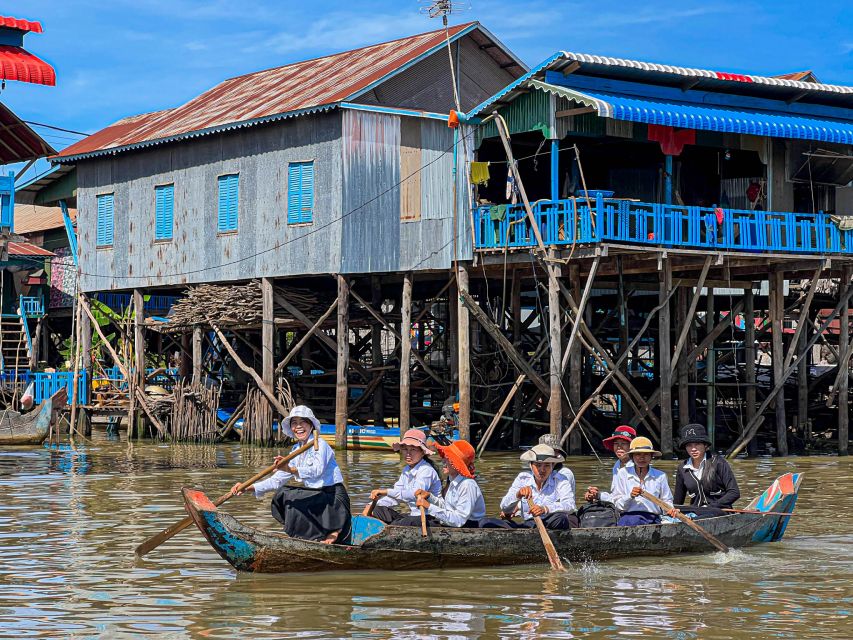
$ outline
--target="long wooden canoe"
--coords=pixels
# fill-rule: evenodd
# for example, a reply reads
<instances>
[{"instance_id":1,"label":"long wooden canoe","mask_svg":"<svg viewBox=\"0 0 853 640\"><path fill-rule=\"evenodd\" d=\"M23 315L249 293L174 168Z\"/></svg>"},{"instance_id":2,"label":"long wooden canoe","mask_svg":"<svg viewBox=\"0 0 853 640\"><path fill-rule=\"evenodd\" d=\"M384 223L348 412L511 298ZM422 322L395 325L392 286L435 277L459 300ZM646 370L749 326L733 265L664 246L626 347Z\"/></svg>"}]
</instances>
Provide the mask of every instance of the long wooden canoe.
<instances>
[{"instance_id":1,"label":"long wooden canoe","mask_svg":"<svg viewBox=\"0 0 853 640\"><path fill-rule=\"evenodd\" d=\"M48 435L51 423L55 415L55 410L65 405L67 401L67 389L64 387L27 414L23 414L10 410L0 410L0 446L17 445L40 445Z\"/></svg>"},{"instance_id":2,"label":"long wooden canoe","mask_svg":"<svg viewBox=\"0 0 853 640\"><path fill-rule=\"evenodd\" d=\"M209 543L224 559L241 571L265 573L370 569L405 570L447 567L451 568L544 563L546 558L538 532L534 529L527 530L431 528L427 537L422 536L420 527L387 526L376 519L358 515L353 517L353 545L330 545L291 538L280 532L263 530L244 525L233 517L218 510L202 491L184 487L182 491L188 512ZM705 539L683 523L626 527L591 528L549 532L560 556L571 561L600 560L630 556L658 556L678 553L715 551ZM786 516L739 513L700 520L702 527L730 547L741 547L757 543L781 540L790 517ZM789 513L793 511L802 475L788 473L776 479L772 485L748 506L752 511Z\"/></svg>"}]
</instances>

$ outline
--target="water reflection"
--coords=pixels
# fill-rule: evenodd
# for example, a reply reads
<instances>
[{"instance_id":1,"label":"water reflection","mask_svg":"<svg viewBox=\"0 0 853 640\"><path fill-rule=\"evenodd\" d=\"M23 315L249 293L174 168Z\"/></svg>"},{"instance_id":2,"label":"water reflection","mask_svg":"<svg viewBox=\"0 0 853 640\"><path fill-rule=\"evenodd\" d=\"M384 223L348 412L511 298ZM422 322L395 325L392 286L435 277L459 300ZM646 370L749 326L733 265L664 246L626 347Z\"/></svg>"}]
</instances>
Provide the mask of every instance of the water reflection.
<instances>
[{"instance_id":1,"label":"water reflection","mask_svg":"<svg viewBox=\"0 0 853 640\"><path fill-rule=\"evenodd\" d=\"M796 469L806 473L797 512L782 543L755 547L729 554L627 559L605 563L574 563L563 576L550 571L546 565L489 569L262 576L236 573L209 548L195 529L180 534L140 562L132 557L135 545L184 516L178 493L181 486L197 484L215 496L269 464L275 452L230 446L118 444L96 436L95 442L70 448L0 450L0 637L115 637L390 638L601 637L744 638L773 635L780 637L846 637L853 605L850 514L853 503L847 489L852 461L838 458L761 459L734 462L745 501L759 493L779 474ZM399 473L399 460L386 454L352 452L338 456L356 509L364 505L371 488L385 485ZM488 507L493 508L520 467L516 455L500 455L484 459L478 467ZM229 501L224 508L249 524L270 526L269 504L248 498ZM568 460L582 490L588 484L607 484L610 468L585 458ZM673 461L660 465L671 472Z\"/></svg>"}]
</instances>

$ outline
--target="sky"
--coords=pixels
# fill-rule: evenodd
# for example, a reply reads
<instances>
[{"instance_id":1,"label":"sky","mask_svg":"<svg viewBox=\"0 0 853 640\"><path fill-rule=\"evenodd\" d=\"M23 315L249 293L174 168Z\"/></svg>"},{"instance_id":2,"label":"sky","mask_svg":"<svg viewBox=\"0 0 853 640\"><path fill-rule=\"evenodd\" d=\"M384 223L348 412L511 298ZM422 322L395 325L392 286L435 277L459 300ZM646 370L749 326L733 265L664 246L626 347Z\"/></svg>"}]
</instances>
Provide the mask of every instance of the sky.
<instances>
[{"instance_id":1,"label":"sky","mask_svg":"<svg viewBox=\"0 0 853 640\"><path fill-rule=\"evenodd\" d=\"M33 0L0 3L0 15L41 21L45 33L26 35L25 48L52 64L58 74L55 88L8 81L0 99L23 119L91 133L125 116L179 106L226 78L439 28L441 21L424 15L425 0L313 0L307 3L288 0L255 0L243 3L221 0ZM772 75L811 68L824 83L853 85L853 3L849 0L640 0L602 2L598 0L471 0L455 3L461 10L450 17L453 24L478 20L530 66L537 64L560 49L722 71ZM81 136L36 128L58 150Z\"/></svg>"}]
</instances>

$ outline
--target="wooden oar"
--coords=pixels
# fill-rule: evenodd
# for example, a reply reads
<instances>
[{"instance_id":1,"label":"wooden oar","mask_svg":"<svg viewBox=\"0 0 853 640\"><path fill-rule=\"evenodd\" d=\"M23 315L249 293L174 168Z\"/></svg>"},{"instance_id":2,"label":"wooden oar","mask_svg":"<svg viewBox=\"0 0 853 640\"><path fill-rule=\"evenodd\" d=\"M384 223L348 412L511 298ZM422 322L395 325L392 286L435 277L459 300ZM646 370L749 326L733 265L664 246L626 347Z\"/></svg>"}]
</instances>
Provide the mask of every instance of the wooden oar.
<instances>
[{"instance_id":1,"label":"wooden oar","mask_svg":"<svg viewBox=\"0 0 853 640\"><path fill-rule=\"evenodd\" d=\"M428 536L426 516L426 512L425 507L421 506L420 508L422 536L427 537Z\"/></svg>"},{"instance_id":2,"label":"wooden oar","mask_svg":"<svg viewBox=\"0 0 853 640\"><path fill-rule=\"evenodd\" d=\"M189 516L142 543L135 550L136 557L142 557L192 524L192 518ZM237 492L244 491L263 478L280 468L293 458L311 448L314 444L310 441L282 459L279 463L269 466L238 486ZM229 492L216 499L212 504L219 506L232 497L235 493Z\"/></svg>"},{"instance_id":3,"label":"wooden oar","mask_svg":"<svg viewBox=\"0 0 853 640\"><path fill-rule=\"evenodd\" d=\"M559 571L565 571L555 547L540 517L534 515L533 518L550 562L552 569ZM532 498L528 497L526 502L531 509L534 505Z\"/></svg>"},{"instance_id":4,"label":"wooden oar","mask_svg":"<svg viewBox=\"0 0 853 640\"><path fill-rule=\"evenodd\" d=\"M711 544L719 550L725 553L729 552L729 548L723 543L694 522L692 519L679 512L676 515L677 518L692 528L703 537ZM658 498L644 490L640 490L640 495L655 504L662 509L664 514L674 508Z\"/></svg>"},{"instance_id":5,"label":"wooden oar","mask_svg":"<svg viewBox=\"0 0 853 640\"><path fill-rule=\"evenodd\" d=\"M363 517L364 516L370 517L377 503L382 496L378 496L372 499L370 503L366 505L362 513Z\"/></svg>"}]
</instances>

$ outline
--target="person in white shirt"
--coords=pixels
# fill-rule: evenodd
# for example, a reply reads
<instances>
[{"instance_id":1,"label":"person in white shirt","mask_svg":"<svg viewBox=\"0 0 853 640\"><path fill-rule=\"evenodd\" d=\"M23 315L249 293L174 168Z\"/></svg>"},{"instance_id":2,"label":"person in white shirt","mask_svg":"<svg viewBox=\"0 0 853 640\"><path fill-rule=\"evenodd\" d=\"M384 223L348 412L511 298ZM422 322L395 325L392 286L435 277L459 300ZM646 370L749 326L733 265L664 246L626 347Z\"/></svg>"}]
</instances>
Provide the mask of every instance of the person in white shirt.
<instances>
[{"instance_id":1,"label":"person in white shirt","mask_svg":"<svg viewBox=\"0 0 853 640\"><path fill-rule=\"evenodd\" d=\"M619 469L633 465L629 452L630 443L636 436L636 429L627 425L619 425L612 435L602 441L603 446L614 453L617 457L612 470L612 474L610 492L601 492L597 486L589 486L584 496L587 502L601 501L606 502L612 502L612 494L614 490Z\"/></svg>"},{"instance_id":2,"label":"person in white shirt","mask_svg":"<svg viewBox=\"0 0 853 640\"><path fill-rule=\"evenodd\" d=\"M421 516L415 493L418 490L425 490L437 496L441 491L441 481L435 468L428 457L435 453L426 446L426 434L418 429L408 429L400 441L392 445L393 449L401 453L406 464L397 482L389 489L374 489L371 493L371 500L378 500L371 516L389 524L397 524L397 521L406 516ZM402 502L408 509L408 513L400 513L395 507Z\"/></svg>"},{"instance_id":3,"label":"person in white shirt","mask_svg":"<svg viewBox=\"0 0 853 640\"><path fill-rule=\"evenodd\" d=\"M555 452L562 456L564 460L568 457L566 452L560 445L559 439L553 434L548 433L540 436L538 443L551 446ZM555 468L554 472L564 477L571 484L571 491L574 496L576 486L574 474L565 464L557 464Z\"/></svg>"},{"instance_id":4,"label":"person in white shirt","mask_svg":"<svg viewBox=\"0 0 853 640\"><path fill-rule=\"evenodd\" d=\"M521 455L520 460L529 463L529 470L521 472L516 478L500 504L501 512L511 517L519 510L522 518L521 524L502 518L485 518L479 523L482 528L535 528L534 516L539 516L548 529L568 529L577 526L578 522L575 513L575 499L573 487L565 477L558 473L555 467L564 461L564 457L557 453L550 445L538 444ZM532 502L532 507L528 503L529 498Z\"/></svg>"},{"instance_id":5,"label":"person in white shirt","mask_svg":"<svg viewBox=\"0 0 853 640\"><path fill-rule=\"evenodd\" d=\"M613 503L622 513L617 523L618 526L633 526L660 523L661 508L639 494L644 491L671 505L672 495L665 472L650 467L652 457L659 457L661 453L655 450L650 439L643 437L638 437L632 440L629 450L634 466L621 468L618 473L612 496ZM671 508L666 514L674 517L676 510Z\"/></svg>"},{"instance_id":6,"label":"person in white shirt","mask_svg":"<svg viewBox=\"0 0 853 640\"><path fill-rule=\"evenodd\" d=\"M428 523L437 526L476 528L480 520L486 516L484 497L475 479L475 469L474 465L475 449L466 440L458 440L447 446L437 445L438 452L444 462L443 471L449 480L445 494L433 494L428 491L419 489L415 492L417 499L416 506L426 508ZM405 524L416 525L420 524L420 517L410 516L403 519ZM403 520L394 523L401 524Z\"/></svg>"},{"instance_id":7,"label":"person in white shirt","mask_svg":"<svg viewBox=\"0 0 853 640\"><path fill-rule=\"evenodd\" d=\"M269 492L275 492L271 505L272 516L284 525L284 532L291 537L330 543L348 544L351 532L350 500L343 482L343 477L332 449L323 439L318 437L315 446L303 452L291 460L286 470L278 470L270 478L253 484L255 496L259 499ZM301 405L293 408L281 425L283 432L298 441L292 451L305 445L315 431L319 434L320 422L309 407ZM240 495L238 482L232 489L233 495ZM301 482L303 487L288 485L289 480ZM283 456L275 456L276 465L281 462Z\"/></svg>"}]
</instances>

